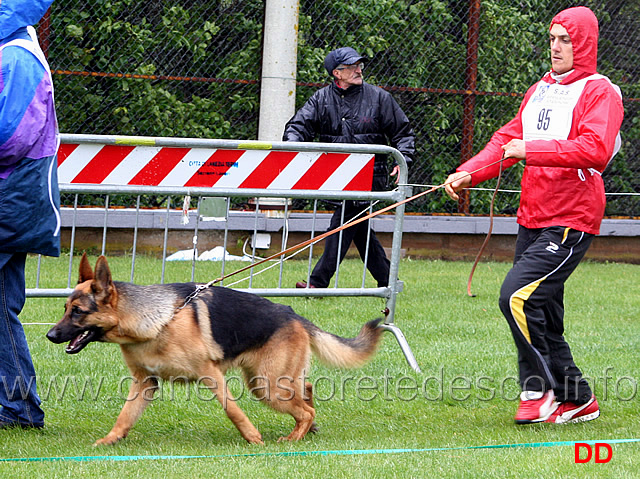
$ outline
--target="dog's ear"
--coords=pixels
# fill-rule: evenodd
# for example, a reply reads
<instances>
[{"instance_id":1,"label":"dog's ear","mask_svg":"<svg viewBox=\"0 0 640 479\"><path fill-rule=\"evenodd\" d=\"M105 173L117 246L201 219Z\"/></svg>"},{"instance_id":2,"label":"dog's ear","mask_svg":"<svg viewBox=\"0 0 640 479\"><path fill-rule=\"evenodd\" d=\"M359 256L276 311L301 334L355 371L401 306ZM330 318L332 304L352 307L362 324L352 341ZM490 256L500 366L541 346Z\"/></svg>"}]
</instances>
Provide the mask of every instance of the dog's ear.
<instances>
[{"instance_id":1,"label":"dog's ear","mask_svg":"<svg viewBox=\"0 0 640 479\"><path fill-rule=\"evenodd\" d=\"M78 285L86 281L94 279L94 273L89 262L87 258L86 252L84 252L80 262L79 269L79 276Z\"/></svg>"},{"instance_id":2,"label":"dog's ear","mask_svg":"<svg viewBox=\"0 0 640 479\"><path fill-rule=\"evenodd\" d=\"M113 284L111 272L107 261L104 256L100 256L96 262L95 271L95 277L91 286L97 300L106 302L109 298L113 290Z\"/></svg>"}]
</instances>

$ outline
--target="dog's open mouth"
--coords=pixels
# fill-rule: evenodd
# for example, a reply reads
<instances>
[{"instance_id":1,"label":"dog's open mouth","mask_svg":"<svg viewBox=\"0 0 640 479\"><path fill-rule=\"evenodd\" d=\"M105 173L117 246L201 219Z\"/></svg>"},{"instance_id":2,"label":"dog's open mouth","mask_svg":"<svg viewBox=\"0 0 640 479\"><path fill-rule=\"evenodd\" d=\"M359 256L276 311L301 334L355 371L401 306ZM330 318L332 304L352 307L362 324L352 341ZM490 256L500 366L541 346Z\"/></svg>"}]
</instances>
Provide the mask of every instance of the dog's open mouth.
<instances>
[{"instance_id":1,"label":"dog's open mouth","mask_svg":"<svg viewBox=\"0 0 640 479\"><path fill-rule=\"evenodd\" d=\"M90 329L84 331L80 334L70 341L65 350L69 354L75 354L79 352L88 344L95 339L98 334L98 330Z\"/></svg>"}]
</instances>

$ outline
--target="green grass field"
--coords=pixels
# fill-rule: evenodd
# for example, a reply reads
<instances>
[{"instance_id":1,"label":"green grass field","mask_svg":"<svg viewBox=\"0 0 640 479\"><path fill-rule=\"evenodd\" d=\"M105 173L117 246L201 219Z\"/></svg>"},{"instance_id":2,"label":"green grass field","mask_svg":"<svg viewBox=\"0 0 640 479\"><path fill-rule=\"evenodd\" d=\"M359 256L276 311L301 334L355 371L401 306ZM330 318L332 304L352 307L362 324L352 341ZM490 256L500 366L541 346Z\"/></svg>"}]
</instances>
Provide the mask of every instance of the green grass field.
<instances>
[{"instance_id":1,"label":"green grass field","mask_svg":"<svg viewBox=\"0 0 640 479\"><path fill-rule=\"evenodd\" d=\"M76 356L66 355L63 346L46 341L47 325L25 325L36 368L47 424L43 431L0 430L1 458L85 458L81 460L0 462L0 477L312 477L502 477L637 477L638 442L614 444L611 462L574 464L574 446L561 443L587 440L604 441L640 438L639 404L640 352L640 265L583 263L568 281L566 291L566 334L578 365L588 377L601 405L601 418L585 424L517 426L513 423L518 394L515 346L497 305L497 294L509 264L481 263L474 279L475 299L465 296L470 263L404 260L399 268L406 289L399 295L396 322L405 335L423 371L417 374L409 367L393 335L386 333L380 351L371 363L359 370L332 370L314 362L310 380L315 384L318 432L295 444L275 442L293 428L293 419L279 414L250 398L233 372L232 388L245 412L264 436L264 448L247 444L224 414L218 402L198 388L163 384L160 393L125 440L112 447L92 448L92 443L110 430L126 398L128 372L116 345L93 343ZM379 316L385 302L369 298L278 298L323 328L346 337L355 335L363 322ZM29 298L21 318L24 323L53 323L62 315L64 299ZM43 259L42 284L66 287L67 259ZM158 282L159 261L140 257L135 281L142 283ZM284 276L287 286L305 277L307 261L288 261ZM346 260L340 278L359 284L361 263L357 260ZM168 264L167 281L188 280L191 264ZM129 280L129 258L109 258L116 279ZM198 265L196 280L204 282L219 276L219 264ZM256 288L267 285L277 276L277 268L253 281ZM137 456L126 461L94 460L99 456ZM28 281L33 284L36 258L29 258ZM207 456L202 458L149 459L143 456ZM519 444L523 447L475 448ZM243 265L227 265L230 271Z\"/></svg>"}]
</instances>

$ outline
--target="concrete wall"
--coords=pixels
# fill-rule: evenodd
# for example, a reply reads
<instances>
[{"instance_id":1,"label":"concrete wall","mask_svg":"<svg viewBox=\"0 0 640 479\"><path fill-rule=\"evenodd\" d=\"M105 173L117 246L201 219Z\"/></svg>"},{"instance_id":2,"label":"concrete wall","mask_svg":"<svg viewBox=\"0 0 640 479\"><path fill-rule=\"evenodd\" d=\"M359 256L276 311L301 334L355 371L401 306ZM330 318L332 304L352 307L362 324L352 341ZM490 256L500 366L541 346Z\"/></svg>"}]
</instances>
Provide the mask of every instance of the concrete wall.
<instances>
[{"instance_id":1,"label":"concrete wall","mask_svg":"<svg viewBox=\"0 0 640 479\"><path fill-rule=\"evenodd\" d=\"M451 260L473 260L485 238L489 225L489 217L407 215L404 222L403 254L409 257ZM640 220L628 219L604 219L600 236L596 237L586 257L598 261L614 261L640 264ZM281 244L283 219L277 217L278 213L260 214L257 219L253 211L232 211L227 221L229 226L227 249L231 254L240 255L246 240L251 237L256 226L258 232L271 234L271 247L260 251L261 256L278 252ZM134 209L109 210L107 218L107 251L111 254L122 254L132 250L136 214ZM137 251L158 255L162 253L167 215L165 210L141 210L138 219ZM76 228L75 249L100 251L105 221L103 209L80 208L76 216ZM484 260L512 261L517 225L514 217L495 217L492 237L484 253ZM182 213L173 210L168 217L167 249L169 253L193 247L195 213L191 215L189 224L182 224ZM309 239L313 223L311 213L291 212L288 222L288 247ZM200 252L223 245L225 221L199 222L198 247ZM394 223L392 215L382 215L373 219L374 230L384 246L390 248ZM63 228L62 233L63 247L69 248L74 211L65 207L62 211ZM316 235L328 229L331 213L318 213L315 227ZM323 242L314 246L314 255L321 254ZM353 246L349 255L358 256Z\"/></svg>"}]
</instances>

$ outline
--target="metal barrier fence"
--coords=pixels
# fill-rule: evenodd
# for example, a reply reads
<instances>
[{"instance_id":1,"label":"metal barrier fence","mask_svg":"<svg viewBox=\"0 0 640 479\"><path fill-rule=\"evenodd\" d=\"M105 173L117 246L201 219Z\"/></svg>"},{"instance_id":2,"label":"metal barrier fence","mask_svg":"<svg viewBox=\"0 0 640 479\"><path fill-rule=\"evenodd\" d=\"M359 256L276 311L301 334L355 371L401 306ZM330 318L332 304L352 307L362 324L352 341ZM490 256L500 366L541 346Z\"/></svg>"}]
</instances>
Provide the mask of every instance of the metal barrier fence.
<instances>
[{"instance_id":1,"label":"metal barrier fence","mask_svg":"<svg viewBox=\"0 0 640 479\"><path fill-rule=\"evenodd\" d=\"M303 219L290 210L290 201L300 199L313 202L313 214L304 214L306 221L312 221L311 237L317 237L316 233L324 222L319 219L317 204L321 200L337 201L358 200L370 202L362 213L372 212L373 202L381 201L395 203L409 197L411 189L407 184L407 165L402 154L388 146L338 144L217 140L79 135L61 135L62 144L59 153L73 149L81 165L71 168L64 158L59 160L60 191L64 198L73 198L73 206L62 207L62 228L71 228L69 270L65 285L54 288L40 287L41 263L39 258L35 287L27 289L27 297L67 297L75 278L72 268L77 231L88 223L102 225L101 254L105 254L110 230L124 227L134 229L131 247L131 281L134 281L139 230L161 226L163 230L162 265L161 282L163 282L168 252L167 244L170 232L189 230L193 235L193 249L190 254L192 276L182 281L194 281L199 232L204 228L222 230L221 278L225 276L229 233L236 227L253 232L251 262L255 262L256 239L260 231L283 231L282 252L286 249L288 222ZM185 167L194 162L186 177L192 178L191 171L196 170L204 177L220 161L212 160L219 151L241 152L240 156L264 152L291 152L301 154L316 154L314 158L305 157L302 164L321 164L329 154L341 154L346 165L352 158L364 157L372 171L374 153L392 156L400 167L397 187L392 191L342 191L335 189L305 189L213 187L164 185L108 184L89 184L77 182L89 174L105 179L114 178L125 154L137 147L142 148L131 159L141 168L159 158L167 162L169 157L180 157L176 168ZM249 287L243 290L265 297L377 297L386 300L384 329L394 334L410 366L419 372L419 366L400 328L395 325L396 300L404 285L398 279L405 205L398 205L395 210L390 262L389 284L385 287L365 287L367 256L364 260L361 286L354 288L341 287L339 282L340 264L336 265L334 286L326 288L283 288L283 270L286 258L280 257L278 263L280 270L278 284L267 288L254 288L252 284L255 273L252 267L249 273ZM166 208L162 210L141 210L140 201L142 195L167 196ZM213 213L224 221L204 222L204 207L210 197L224 201L221 212ZM103 195L105 199L102 207L78 208L79 195ZM260 209L260 202L266 202L266 198L282 199L282 212L275 217ZM255 207L253 212L233 211L230 206L235 198L255 198ZM123 194L129 207L114 209L109 200L115 194L122 203ZM173 207L171 198L177 196L187 198L182 209ZM101 153L114 146L120 148L117 158ZM101 171L93 171L90 152L98 158ZM307 282L312 264L312 244L308 254ZM186 150L205 160L185 160ZM174 174L174 182L190 184L194 181L177 181ZM193 198L197 208L189 208ZM130 163L125 169L132 175ZM337 176L346 176L343 169ZM216 175L225 179L225 173ZM64 178L73 178L71 184ZM275 179L270 185L278 185Z\"/></svg>"}]
</instances>

